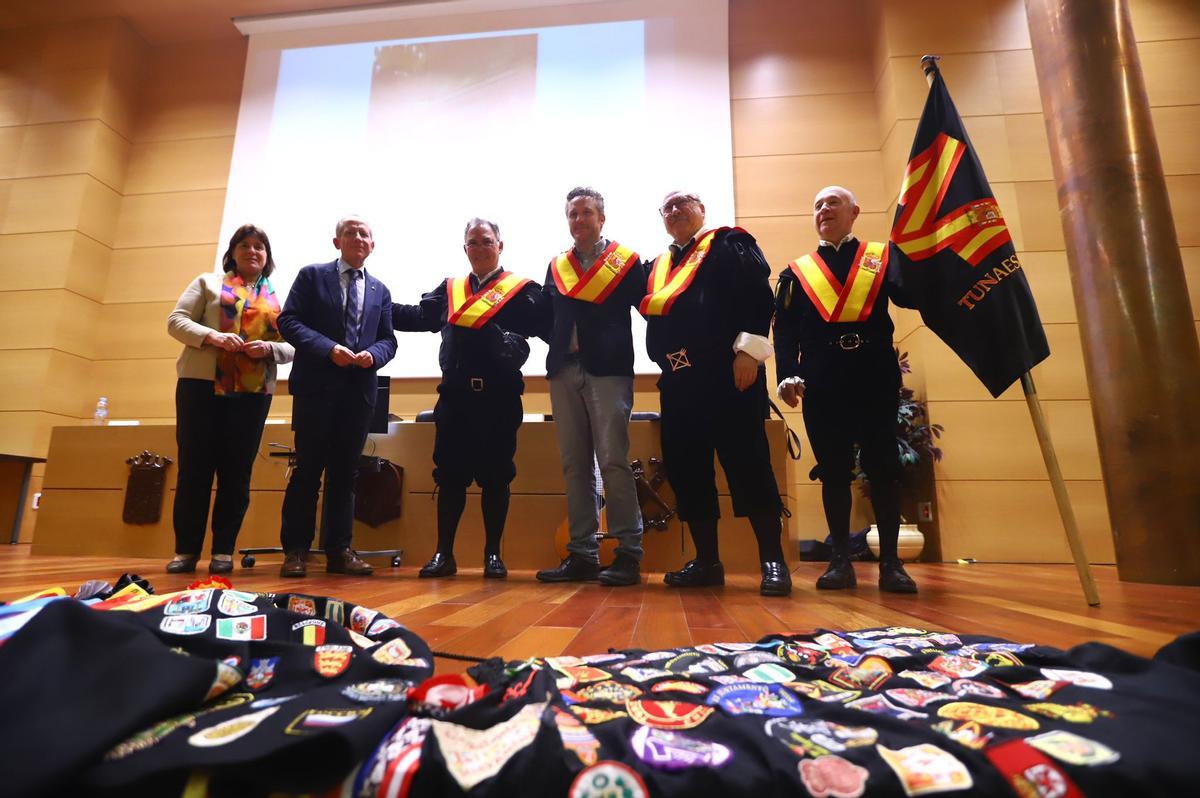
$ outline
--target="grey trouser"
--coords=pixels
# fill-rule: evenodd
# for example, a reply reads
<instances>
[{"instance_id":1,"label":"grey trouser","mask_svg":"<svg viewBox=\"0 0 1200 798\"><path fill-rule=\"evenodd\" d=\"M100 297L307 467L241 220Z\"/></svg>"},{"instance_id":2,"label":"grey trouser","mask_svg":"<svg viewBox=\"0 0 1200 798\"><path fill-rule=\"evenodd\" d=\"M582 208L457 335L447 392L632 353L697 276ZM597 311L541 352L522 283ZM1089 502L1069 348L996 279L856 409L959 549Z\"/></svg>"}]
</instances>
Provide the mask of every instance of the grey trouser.
<instances>
[{"instance_id":1,"label":"grey trouser","mask_svg":"<svg viewBox=\"0 0 1200 798\"><path fill-rule=\"evenodd\" d=\"M596 537L599 526L600 499L594 462L598 464L604 488L608 533L618 540L617 553L631 555L640 562L642 555L642 522L636 488L628 460L629 441L628 426L632 407L633 377L617 376L597 377L586 372L578 361L569 361L555 377L549 380L551 400L566 488L570 540L567 546L568 551L594 562L599 558Z\"/></svg>"}]
</instances>

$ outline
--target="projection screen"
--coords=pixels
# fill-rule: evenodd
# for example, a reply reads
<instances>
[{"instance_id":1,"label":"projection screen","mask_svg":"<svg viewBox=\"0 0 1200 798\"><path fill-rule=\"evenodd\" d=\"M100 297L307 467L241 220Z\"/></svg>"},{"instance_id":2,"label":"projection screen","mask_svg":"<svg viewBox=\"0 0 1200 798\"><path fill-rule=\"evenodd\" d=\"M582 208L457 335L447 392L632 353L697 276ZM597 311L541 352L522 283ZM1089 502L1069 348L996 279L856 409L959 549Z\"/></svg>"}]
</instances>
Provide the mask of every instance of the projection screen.
<instances>
[{"instance_id":1,"label":"projection screen","mask_svg":"<svg viewBox=\"0 0 1200 798\"><path fill-rule=\"evenodd\" d=\"M656 211L664 194L676 188L698 192L705 200L710 225L734 223L728 68L727 0L614 0L610 2L458 0L325 13L235 20L250 42L221 232L223 244L239 225L251 221L268 231L278 269L272 281L283 300L299 267L337 258L332 243L335 221L351 213L369 220L377 242L366 268L388 286L395 302L413 303L449 276L462 276L469 268L462 246L464 224L476 215L500 224L505 268L542 283L549 259L572 244L564 217L565 194L575 185L593 186L606 196L606 234L651 259L670 243ZM397 358L381 372L396 377L437 377L438 335L401 333ZM634 311L638 373L658 371L644 352L644 324ZM545 345L533 340L525 374L544 374Z\"/></svg>"}]
</instances>

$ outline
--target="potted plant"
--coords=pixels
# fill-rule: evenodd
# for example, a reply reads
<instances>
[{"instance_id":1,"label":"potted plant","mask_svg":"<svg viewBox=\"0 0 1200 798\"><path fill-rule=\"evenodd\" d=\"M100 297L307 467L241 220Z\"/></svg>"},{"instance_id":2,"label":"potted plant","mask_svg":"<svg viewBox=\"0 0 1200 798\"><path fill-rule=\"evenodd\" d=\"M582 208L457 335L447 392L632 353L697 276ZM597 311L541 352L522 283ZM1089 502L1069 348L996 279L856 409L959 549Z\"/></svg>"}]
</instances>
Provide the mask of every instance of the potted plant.
<instances>
[{"instance_id":1,"label":"potted plant","mask_svg":"<svg viewBox=\"0 0 1200 798\"><path fill-rule=\"evenodd\" d=\"M933 464L941 460L943 452L936 444L943 431L942 425L929 423L926 403L915 398L915 392L904 385L903 376L912 372L907 353L901 353L897 348L896 352L901 373L896 431L898 454L901 466L900 493L901 524L899 546L902 559L909 560L916 559L924 545L924 536L915 523L908 523L916 519L915 505L923 496L929 496L932 486ZM869 497L869 482L859 463L856 451L856 479L863 495ZM872 552L878 555L878 535L876 527L872 524L866 540Z\"/></svg>"}]
</instances>

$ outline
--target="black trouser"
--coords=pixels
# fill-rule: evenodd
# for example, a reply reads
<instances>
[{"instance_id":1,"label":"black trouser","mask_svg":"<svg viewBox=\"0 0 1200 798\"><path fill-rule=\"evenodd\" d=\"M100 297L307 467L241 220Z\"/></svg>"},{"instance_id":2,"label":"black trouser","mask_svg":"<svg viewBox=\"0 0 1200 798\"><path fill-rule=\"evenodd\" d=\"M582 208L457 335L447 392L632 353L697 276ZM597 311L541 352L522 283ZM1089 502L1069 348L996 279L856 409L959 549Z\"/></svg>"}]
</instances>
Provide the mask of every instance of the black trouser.
<instances>
[{"instance_id":1,"label":"black trouser","mask_svg":"<svg viewBox=\"0 0 1200 798\"><path fill-rule=\"evenodd\" d=\"M217 480L216 496L212 509L212 554L232 554L249 501L251 475L272 397L265 393L215 395L213 380L182 378L177 381L176 396L177 477L173 516L176 553L194 555L202 551L214 475Z\"/></svg>"},{"instance_id":2,"label":"black trouser","mask_svg":"<svg viewBox=\"0 0 1200 798\"><path fill-rule=\"evenodd\" d=\"M874 382L823 388L819 383L810 385L803 396L803 419L817 465L826 517L835 551L845 555L848 544L851 484L855 465L854 444L859 445L861 465L870 485L870 494L880 536L882 557L894 556L899 522L898 484L900 469L897 440L898 384L891 378Z\"/></svg>"},{"instance_id":3,"label":"black trouser","mask_svg":"<svg viewBox=\"0 0 1200 798\"><path fill-rule=\"evenodd\" d=\"M782 505L771 462L770 449L765 430L767 399L764 372L760 369L756 382L745 391L738 391L733 382L731 364L722 362L711 366L696 366L665 374L659 380L663 456L669 482L676 495L679 518L685 522L717 519L720 515L715 481L714 454L719 458L728 482L735 516L779 515Z\"/></svg>"},{"instance_id":4,"label":"black trouser","mask_svg":"<svg viewBox=\"0 0 1200 798\"><path fill-rule=\"evenodd\" d=\"M295 396L293 402L293 418L296 464L286 490L282 511L281 544L286 552L309 550L315 535L316 506L321 480L324 473L324 492L322 512L323 549L330 554L351 547L354 509L354 494L358 465L374 412L374 392L369 403L360 386L348 379L329 386L321 393Z\"/></svg>"},{"instance_id":5,"label":"black trouser","mask_svg":"<svg viewBox=\"0 0 1200 798\"><path fill-rule=\"evenodd\" d=\"M474 481L482 488L506 487L516 476L515 457L517 431L523 419L520 380L515 386L509 383L494 388L485 384L483 390L475 391L467 387L439 385L439 398L435 407L434 479L441 489L466 488Z\"/></svg>"}]
</instances>

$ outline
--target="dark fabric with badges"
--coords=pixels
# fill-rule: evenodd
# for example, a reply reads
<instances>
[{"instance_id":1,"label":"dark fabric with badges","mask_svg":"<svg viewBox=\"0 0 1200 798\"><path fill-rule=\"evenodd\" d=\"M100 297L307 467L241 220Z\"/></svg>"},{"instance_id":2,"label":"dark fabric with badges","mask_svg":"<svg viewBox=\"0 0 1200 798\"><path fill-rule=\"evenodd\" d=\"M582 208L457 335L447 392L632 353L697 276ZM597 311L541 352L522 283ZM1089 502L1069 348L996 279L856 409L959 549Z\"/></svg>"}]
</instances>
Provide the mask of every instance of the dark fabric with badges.
<instances>
[{"instance_id":1,"label":"dark fabric with badges","mask_svg":"<svg viewBox=\"0 0 1200 798\"><path fill-rule=\"evenodd\" d=\"M214 677L215 663L174 653L148 628L115 614L96 612L76 601L66 599L50 602L0 649L0 703L4 717L0 743L0 792L12 796L63 794L71 775L98 760L110 745L161 718L200 705Z\"/></svg>"}]
</instances>

